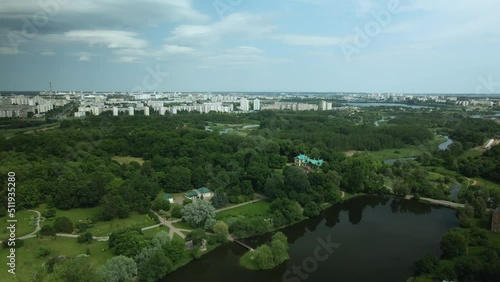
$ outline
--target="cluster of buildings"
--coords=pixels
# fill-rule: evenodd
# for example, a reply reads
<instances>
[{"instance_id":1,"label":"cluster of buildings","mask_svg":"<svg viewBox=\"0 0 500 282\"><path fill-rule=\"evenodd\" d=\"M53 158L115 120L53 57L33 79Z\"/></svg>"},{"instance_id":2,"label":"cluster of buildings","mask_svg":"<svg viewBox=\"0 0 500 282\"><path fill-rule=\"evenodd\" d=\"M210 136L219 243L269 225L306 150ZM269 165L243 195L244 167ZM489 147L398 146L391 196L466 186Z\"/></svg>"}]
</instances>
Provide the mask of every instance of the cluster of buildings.
<instances>
[{"instance_id":1,"label":"cluster of buildings","mask_svg":"<svg viewBox=\"0 0 500 282\"><path fill-rule=\"evenodd\" d=\"M0 118L26 118L32 116L42 116L46 113L53 109L57 106L63 106L70 102L65 99L54 99L37 96L30 97L28 96L18 95L16 96L0 96Z\"/></svg>"},{"instance_id":2,"label":"cluster of buildings","mask_svg":"<svg viewBox=\"0 0 500 282\"><path fill-rule=\"evenodd\" d=\"M300 154L294 158L294 166L301 167L305 169L303 170L307 173L311 171L311 170L315 170L320 169L324 162L322 159L315 159L311 158L306 155L302 154Z\"/></svg>"}]
</instances>

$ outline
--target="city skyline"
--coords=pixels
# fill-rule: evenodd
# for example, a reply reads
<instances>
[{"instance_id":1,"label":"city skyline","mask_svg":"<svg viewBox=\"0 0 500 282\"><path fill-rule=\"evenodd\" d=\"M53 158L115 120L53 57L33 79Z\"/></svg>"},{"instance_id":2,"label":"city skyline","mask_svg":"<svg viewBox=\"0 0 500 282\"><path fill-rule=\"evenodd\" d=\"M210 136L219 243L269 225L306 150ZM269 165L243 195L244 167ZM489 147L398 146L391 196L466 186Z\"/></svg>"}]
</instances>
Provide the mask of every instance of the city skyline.
<instances>
[{"instance_id":1,"label":"city skyline","mask_svg":"<svg viewBox=\"0 0 500 282\"><path fill-rule=\"evenodd\" d=\"M500 23L495 11L500 8L500 3L490 0L474 2L462 0L451 5L445 1L378 1L366 0L329 2L320 0L312 1L216 1L149 1L138 3L131 1L77 1L55 0L40 4L35 0L23 1L5 0L0 16L0 91L48 91L50 81L57 90L65 90L145 92L163 91L294 92L466 93L489 94L500 93L500 68L494 63L499 61L500 31L496 28Z\"/></svg>"}]
</instances>

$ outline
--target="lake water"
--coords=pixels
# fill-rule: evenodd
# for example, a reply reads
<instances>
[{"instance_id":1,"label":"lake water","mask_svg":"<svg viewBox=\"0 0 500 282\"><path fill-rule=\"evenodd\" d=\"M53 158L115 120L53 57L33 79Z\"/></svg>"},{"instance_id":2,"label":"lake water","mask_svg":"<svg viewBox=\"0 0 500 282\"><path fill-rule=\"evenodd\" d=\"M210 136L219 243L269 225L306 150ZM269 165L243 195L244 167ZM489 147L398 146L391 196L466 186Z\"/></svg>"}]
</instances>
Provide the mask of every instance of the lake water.
<instances>
[{"instance_id":1,"label":"lake water","mask_svg":"<svg viewBox=\"0 0 500 282\"><path fill-rule=\"evenodd\" d=\"M404 104L388 103L346 103L345 105L357 107L395 107L412 108L416 109L427 108L434 108L432 107L423 106L411 105Z\"/></svg>"},{"instance_id":2,"label":"lake water","mask_svg":"<svg viewBox=\"0 0 500 282\"><path fill-rule=\"evenodd\" d=\"M439 150L445 150L453 143L453 139L452 141L448 136L444 136L447 140L443 143L442 143L438 146Z\"/></svg>"},{"instance_id":3,"label":"lake water","mask_svg":"<svg viewBox=\"0 0 500 282\"><path fill-rule=\"evenodd\" d=\"M404 281L413 274L415 260L427 254L440 255L439 243L442 235L449 229L458 225L454 210L430 205L408 200L367 196L355 198L324 211L319 217L307 220L282 230L288 238L291 259L274 269L263 271L251 271L239 266L239 259L247 251L234 243L226 244L166 276L162 281L216 282L225 281L252 282L297 282L301 281L316 282L330 281L343 282L353 281L396 282ZM245 241L255 247L268 240L270 235L264 235ZM332 253L328 254L322 246L329 242L339 245L330 246ZM300 272L292 273L294 268L301 267ZM315 251L319 256L315 260Z\"/></svg>"}]
</instances>

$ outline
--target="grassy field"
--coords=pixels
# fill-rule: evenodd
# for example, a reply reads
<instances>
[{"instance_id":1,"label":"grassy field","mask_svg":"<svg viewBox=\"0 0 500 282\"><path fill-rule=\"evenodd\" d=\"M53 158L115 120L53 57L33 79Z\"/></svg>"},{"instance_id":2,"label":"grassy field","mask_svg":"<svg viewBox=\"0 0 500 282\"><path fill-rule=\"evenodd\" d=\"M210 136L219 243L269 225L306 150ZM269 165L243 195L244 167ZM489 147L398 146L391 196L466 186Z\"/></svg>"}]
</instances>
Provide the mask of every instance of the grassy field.
<instances>
[{"instance_id":1,"label":"grassy field","mask_svg":"<svg viewBox=\"0 0 500 282\"><path fill-rule=\"evenodd\" d=\"M180 221L173 224L173 226L177 228L182 229L193 230L193 228L187 223L183 221Z\"/></svg>"},{"instance_id":2,"label":"grassy field","mask_svg":"<svg viewBox=\"0 0 500 282\"><path fill-rule=\"evenodd\" d=\"M16 236L19 237L29 234L35 230L35 221L34 221L36 214L27 210L24 210L16 212L16 221L17 219L16 228ZM0 220L0 238L4 238L8 237L9 232L6 228L11 224L7 222L8 217L2 217Z\"/></svg>"},{"instance_id":3,"label":"grassy field","mask_svg":"<svg viewBox=\"0 0 500 282\"><path fill-rule=\"evenodd\" d=\"M149 236L147 237L152 237L161 231L165 231L165 232L169 233L170 229L169 227L165 226L160 226L152 229L150 229L143 231L142 231L144 235Z\"/></svg>"},{"instance_id":4,"label":"grassy field","mask_svg":"<svg viewBox=\"0 0 500 282\"><path fill-rule=\"evenodd\" d=\"M157 224L154 220L150 219L147 215L143 215L133 212L132 212L128 218L120 219L115 219L111 221L107 222L96 222L92 228L87 229L87 231L92 233L95 236L105 236L109 235L112 231L132 227L137 227L141 228ZM74 224L80 221L86 221L92 218L92 216L98 212L99 208L97 206L96 208L84 209L73 209L67 211L57 210L56 217L64 216L69 218ZM41 225L52 224L54 219L55 218L51 218L42 223Z\"/></svg>"},{"instance_id":5,"label":"grassy field","mask_svg":"<svg viewBox=\"0 0 500 282\"><path fill-rule=\"evenodd\" d=\"M85 253L88 247L91 255L90 259L94 265L99 266L103 265L107 259L111 258L113 255L111 251L107 251L108 247L108 243L95 241L90 244L79 244L75 238L69 238L57 237L57 239L39 239L33 238L25 240L24 245L16 251L16 276L11 276L7 273L8 267L6 263L8 253L7 249L0 249L0 256L3 261L0 265L1 281L29 282L33 272L37 270L42 270L43 264L47 261L49 257L62 255L72 257ZM51 249L51 253L48 257L40 258L36 258L37 250L42 246Z\"/></svg>"},{"instance_id":6,"label":"grassy field","mask_svg":"<svg viewBox=\"0 0 500 282\"><path fill-rule=\"evenodd\" d=\"M219 212L217 214L217 220L225 220L231 217L236 217L241 215L249 217L256 216L264 216L269 215L270 202L264 201L259 201L259 202L246 205L236 208Z\"/></svg>"},{"instance_id":7,"label":"grassy field","mask_svg":"<svg viewBox=\"0 0 500 282\"><path fill-rule=\"evenodd\" d=\"M406 158L419 156L422 152L422 149L421 149L414 147L407 147L409 148L393 149L387 149L379 151L371 152L367 152L376 160L383 161L389 159L391 159Z\"/></svg>"},{"instance_id":8,"label":"grassy field","mask_svg":"<svg viewBox=\"0 0 500 282\"><path fill-rule=\"evenodd\" d=\"M126 157L119 156L116 156L112 157L112 160L116 161L120 164L128 164L131 162L136 162L140 164L141 166L144 162L144 159L130 156L124 156Z\"/></svg>"},{"instance_id":9,"label":"grassy field","mask_svg":"<svg viewBox=\"0 0 500 282\"><path fill-rule=\"evenodd\" d=\"M482 178L474 178L472 179L476 181L476 185L477 185L490 189L500 190L500 185L496 183L492 182Z\"/></svg>"}]
</instances>

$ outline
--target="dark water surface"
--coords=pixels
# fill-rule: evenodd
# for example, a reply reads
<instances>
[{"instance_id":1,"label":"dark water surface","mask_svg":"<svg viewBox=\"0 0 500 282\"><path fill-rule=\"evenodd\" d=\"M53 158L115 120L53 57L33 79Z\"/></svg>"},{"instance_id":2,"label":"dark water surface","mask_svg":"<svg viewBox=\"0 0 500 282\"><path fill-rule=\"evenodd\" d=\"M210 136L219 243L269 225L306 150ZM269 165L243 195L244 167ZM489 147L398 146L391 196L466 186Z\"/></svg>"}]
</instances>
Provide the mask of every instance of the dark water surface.
<instances>
[{"instance_id":1,"label":"dark water surface","mask_svg":"<svg viewBox=\"0 0 500 282\"><path fill-rule=\"evenodd\" d=\"M266 271L250 271L239 266L239 259L247 251L234 243L226 244L170 274L161 281L216 282L273 282L277 281L292 282L306 281L311 282L336 281L340 282L349 281L396 282L404 281L413 274L414 261L427 254L440 254L439 243L442 235L449 229L458 225L454 210L416 202L409 200L366 196L352 199L325 211L319 217L308 220L282 230L288 238L290 247L290 260L274 269ZM246 240L254 247L266 241L270 235L265 235ZM325 247L329 242L337 244L326 248L334 251L329 254ZM292 272L300 266L300 271Z\"/></svg>"}]
</instances>

